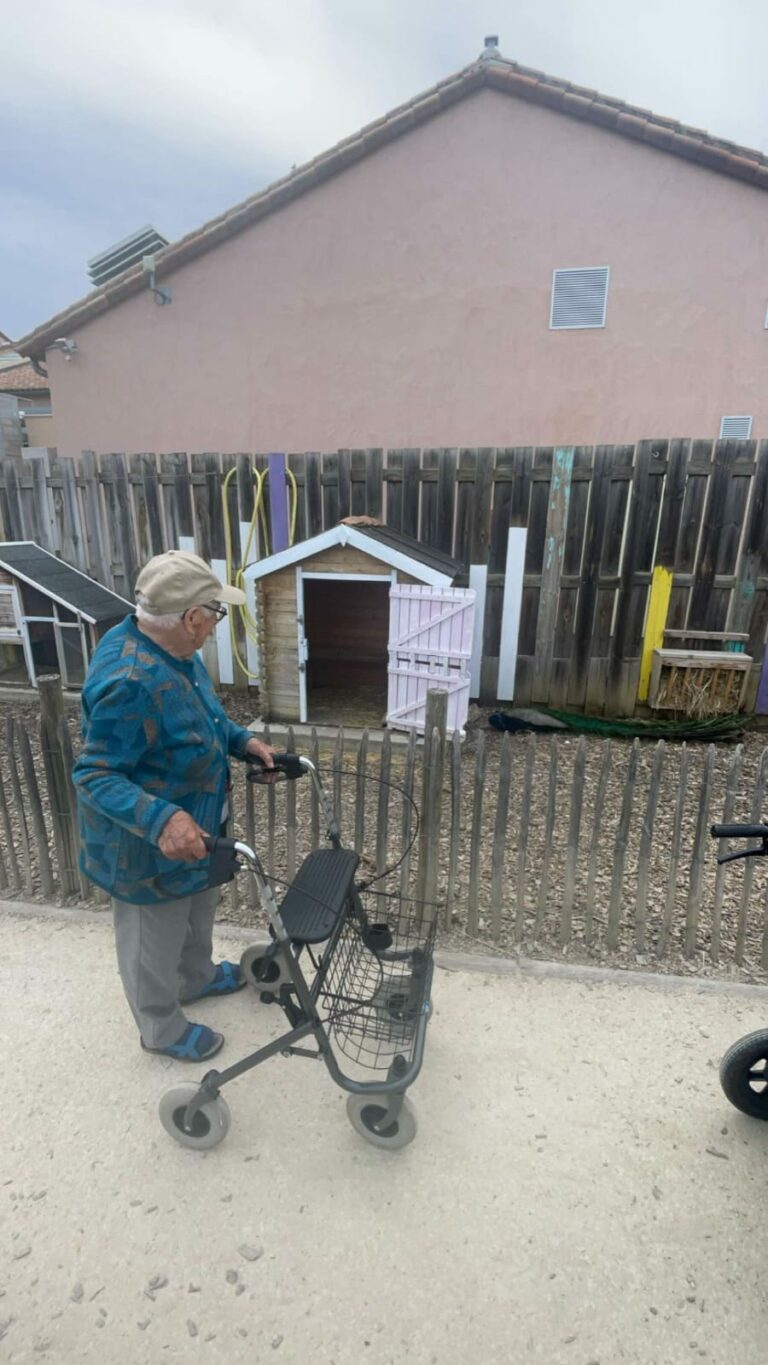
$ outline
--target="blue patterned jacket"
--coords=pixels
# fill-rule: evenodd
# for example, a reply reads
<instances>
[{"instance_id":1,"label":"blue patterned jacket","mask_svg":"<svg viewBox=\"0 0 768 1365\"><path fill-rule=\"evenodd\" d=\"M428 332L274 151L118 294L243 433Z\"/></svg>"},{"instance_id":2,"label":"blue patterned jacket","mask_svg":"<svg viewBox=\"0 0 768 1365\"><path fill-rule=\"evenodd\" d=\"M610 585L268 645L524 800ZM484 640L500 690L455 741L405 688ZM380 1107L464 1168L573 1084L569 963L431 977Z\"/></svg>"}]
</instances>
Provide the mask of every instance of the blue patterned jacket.
<instances>
[{"instance_id":1,"label":"blue patterned jacket","mask_svg":"<svg viewBox=\"0 0 768 1365\"><path fill-rule=\"evenodd\" d=\"M209 859L189 864L165 858L156 843L166 822L180 809L189 813L203 829L212 834L219 831L228 783L228 757L243 757L251 733L228 720L200 657L187 661L177 660L143 634L131 615L105 635L94 653L82 692L83 744L72 774L78 797L81 849L80 866L87 877L115 897L142 905L190 895L206 887Z\"/></svg>"}]
</instances>

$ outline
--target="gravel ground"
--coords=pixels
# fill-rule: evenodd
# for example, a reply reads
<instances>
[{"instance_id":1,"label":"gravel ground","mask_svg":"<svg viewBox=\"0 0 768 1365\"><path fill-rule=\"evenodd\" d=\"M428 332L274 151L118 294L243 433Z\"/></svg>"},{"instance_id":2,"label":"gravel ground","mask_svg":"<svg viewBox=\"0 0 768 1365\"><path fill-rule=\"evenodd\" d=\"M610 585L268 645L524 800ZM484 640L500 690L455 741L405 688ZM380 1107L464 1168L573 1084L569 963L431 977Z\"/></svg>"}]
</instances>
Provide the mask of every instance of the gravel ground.
<instances>
[{"instance_id":1,"label":"gravel ground","mask_svg":"<svg viewBox=\"0 0 768 1365\"><path fill-rule=\"evenodd\" d=\"M561 913L567 876L566 857L576 739L538 737L529 818L522 938L516 939L516 886L527 736L510 736L511 776L508 816L496 832L499 768L504 736L487 727L487 713L479 713L462 748L461 807L452 917L441 911L443 941L454 947L553 958L719 976L735 980L768 981L768 870L760 860L735 865L717 878L714 843L706 836L701 845L700 892L693 954L685 955L686 918L697 910L688 904L707 746L689 745L678 866L672 893L669 942L662 944L675 807L680 783L681 746L668 745L650 849L645 940L638 940L636 924L637 868L655 744L641 742L632 796L632 810L618 901L618 943L610 949L606 942L608 911L617 868L617 831L632 748L624 741L611 742L611 769L599 809L596 798L605 742L587 737L579 848L574 875L573 938L565 948L561 943ZM253 792L253 825L249 825L244 780L237 764L234 806L236 831L272 854L270 870L280 882L289 879L292 861L287 830L291 801L296 803L296 860L313 846L309 784L277 788L273 798L258 786ZM751 819L755 785L766 735L749 734L742 746L722 745L715 748L712 788L706 824L722 817L728 773L735 761L742 764L731 818ZM483 733L486 755L483 808L478 857L479 893L475 927L468 912L475 766L479 734ZM395 786L403 780L403 755L393 758L388 806L387 867L397 862L401 850L404 799ZM358 803L354 753L346 752L338 784L344 840L353 841ZM373 780L366 783L363 867L367 875L375 874L380 806L380 784ZM236 923L251 924L261 920L252 889L244 878L225 893L221 916ZM449 777L446 773L439 901L445 906L451 849ZM495 836L502 850L501 901L494 921L492 901L492 858ZM26 728L38 760L34 704L3 708ZM231 718L248 725L256 711L252 699L227 698ZM595 847L593 932L588 935L585 917L591 848ZM320 757L329 789L333 791L333 753L321 748ZM721 897L720 953L712 949L717 895ZM6 736L0 724L0 770L8 790ZM379 890L398 891L400 871L378 883ZM378 771L379 755L372 749L366 770L372 780ZM551 748L556 750L557 772L552 797L550 791ZM67 713L74 742L77 738L77 711ZM269 840L269 804L274 799L274 838ZM548 812L552 821L553 839L547 840ZM14 812L14 836L18 844L19 822ZM40 892L36 868L33 894Z\"/></svg>"}]
</instances>

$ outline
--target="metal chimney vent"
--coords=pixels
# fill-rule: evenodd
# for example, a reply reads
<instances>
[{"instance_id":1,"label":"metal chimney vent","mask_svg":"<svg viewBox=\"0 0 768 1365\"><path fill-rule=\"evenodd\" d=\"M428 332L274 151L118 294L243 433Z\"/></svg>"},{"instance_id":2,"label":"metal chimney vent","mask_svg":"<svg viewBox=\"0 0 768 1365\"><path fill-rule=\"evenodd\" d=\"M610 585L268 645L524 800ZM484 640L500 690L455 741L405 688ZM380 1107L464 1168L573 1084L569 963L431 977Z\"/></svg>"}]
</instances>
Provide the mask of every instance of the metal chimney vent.
<instances>
[{"instance_id":1,"label":"metal chimney vent","mask_svg":"<svg viewBox=\"0 0 768 1365\"><path fill-rule=\"evenodd\" d=\"M88 261L88 274L94 286L99 286L111 280L134 264L141 262L143 256L153 254L168 245L168 241L151 225L148 225Z\"/></svg>"}]
</instances>

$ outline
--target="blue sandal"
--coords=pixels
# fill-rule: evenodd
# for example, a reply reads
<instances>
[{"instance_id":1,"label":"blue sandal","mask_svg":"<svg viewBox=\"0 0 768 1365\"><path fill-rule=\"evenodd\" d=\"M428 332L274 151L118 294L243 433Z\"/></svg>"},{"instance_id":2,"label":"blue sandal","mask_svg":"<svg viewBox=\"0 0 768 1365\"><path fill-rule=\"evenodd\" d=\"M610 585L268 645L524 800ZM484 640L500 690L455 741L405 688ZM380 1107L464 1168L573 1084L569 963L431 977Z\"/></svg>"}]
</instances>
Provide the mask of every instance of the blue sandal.
<instances>
[{"instance_id":1,"label":"blue sandal","mask_svg":"<svg viewBox=\"0 0 768 1365\"><path fill-rule=\"evenodd\" d=\"M173 1044L159 1048L150 1048L141 1039L141 1046L143 1050L172 1058L181 1061L202 1062L216 1055L224 1045L224 1036L203 1025L189 1023L180 1038Z\"/></svg>"},{"instance_id":2,"label":"blue sandal","mask_svg":"<svg viewBox=\"0 0 768 1365\"><path fill-rule=\"evenodd\" d=\"M215 974L211 982L195 995L182 999L180 1003L187 1004L204 998L227 995L237 992L247 985L247 980L243 975L239 965L224 960L217 965Z\"/></svg>"}]
</instances>

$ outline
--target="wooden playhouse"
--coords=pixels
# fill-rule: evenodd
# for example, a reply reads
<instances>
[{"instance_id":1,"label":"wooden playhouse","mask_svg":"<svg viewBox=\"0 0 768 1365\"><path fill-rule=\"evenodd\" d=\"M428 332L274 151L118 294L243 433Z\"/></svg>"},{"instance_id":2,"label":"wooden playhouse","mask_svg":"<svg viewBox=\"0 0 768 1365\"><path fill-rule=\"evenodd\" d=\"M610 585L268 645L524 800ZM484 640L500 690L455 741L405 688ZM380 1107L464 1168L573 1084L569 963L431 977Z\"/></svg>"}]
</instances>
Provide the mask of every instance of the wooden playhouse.
<instances>
[{"instance_id":1,"label":"wooden playhouse","mask_svg":"<svg viewBox=\"0 0 768 1365\"><path fill-rule=\"evenodd\" d=\"M382 525L340 525L248 567L245 578L253 585L260 640L259 675L263 719L324 724L383 724L402 729L423 728L426 693L431 687L448 691L448 730L463 729L468 707L473 636L474 591L454 586L463 565L447 556Z\"/></svg>"}]
</instances>

